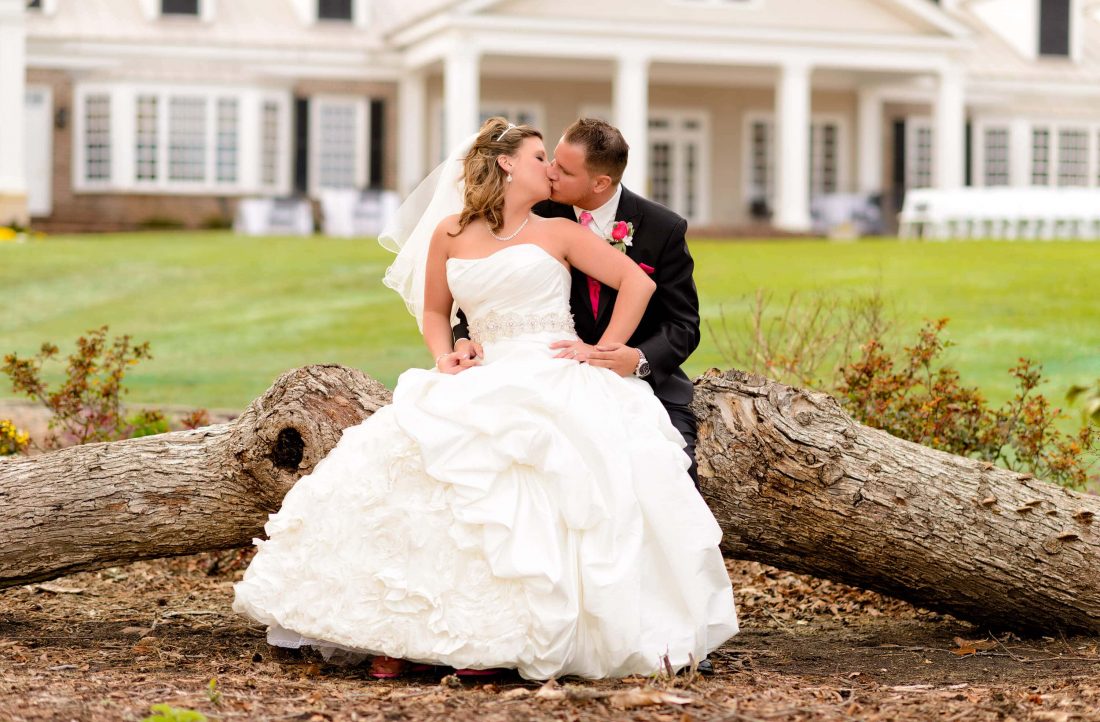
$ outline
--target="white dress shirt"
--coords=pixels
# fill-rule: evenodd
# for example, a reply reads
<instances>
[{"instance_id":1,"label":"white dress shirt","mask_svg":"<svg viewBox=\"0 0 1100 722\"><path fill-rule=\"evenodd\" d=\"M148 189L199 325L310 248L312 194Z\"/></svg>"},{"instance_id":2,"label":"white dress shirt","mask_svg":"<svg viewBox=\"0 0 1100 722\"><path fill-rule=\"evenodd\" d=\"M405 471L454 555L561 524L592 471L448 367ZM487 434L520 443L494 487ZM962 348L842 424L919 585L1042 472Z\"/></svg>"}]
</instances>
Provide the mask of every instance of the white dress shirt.
<instances>
[{"instance_id":1,"label":"white dress shirt","mask_svg":"<svg viewBox=\"0 0 1100 722\"><path fill-rule=\"evenodd\" d=\"M587 211L593 216L593 222L588 226L596 235L602 238L608 237L612 228L622 191L622 185L618 184L612 197L605 203L597 209ZM578 219L587 210L573 205L574 212Z\"/></svg>"}]
</instances>

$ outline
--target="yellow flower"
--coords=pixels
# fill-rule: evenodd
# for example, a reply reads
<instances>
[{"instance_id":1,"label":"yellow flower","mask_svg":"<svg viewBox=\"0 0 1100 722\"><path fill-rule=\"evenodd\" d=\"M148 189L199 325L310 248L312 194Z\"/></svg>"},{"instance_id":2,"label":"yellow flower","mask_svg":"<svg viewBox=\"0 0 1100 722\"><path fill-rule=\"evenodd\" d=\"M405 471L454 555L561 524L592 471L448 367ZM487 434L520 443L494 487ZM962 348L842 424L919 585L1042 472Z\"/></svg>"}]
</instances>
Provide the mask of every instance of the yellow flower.
<instances>
[{"instance_id":1,"label":"yellow flower","mask_svg":"<svg viewBox=\"0 0 1100 722\"><path fill-rule=\"evenodd\" d=\"M17 232L13 229L6 227L0 227L0 242L5 241L12 241L16 240L18 236Z\"/></svg>"}]
</instances>

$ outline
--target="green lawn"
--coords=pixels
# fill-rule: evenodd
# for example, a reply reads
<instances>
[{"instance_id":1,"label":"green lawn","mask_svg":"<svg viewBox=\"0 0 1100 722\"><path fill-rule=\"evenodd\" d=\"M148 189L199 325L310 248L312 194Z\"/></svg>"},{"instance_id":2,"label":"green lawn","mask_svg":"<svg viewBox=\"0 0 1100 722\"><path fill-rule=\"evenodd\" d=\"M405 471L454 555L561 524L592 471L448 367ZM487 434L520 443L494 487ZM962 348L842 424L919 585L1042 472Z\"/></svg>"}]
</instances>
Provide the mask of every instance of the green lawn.
<instances>
[{"instance_id":1,"label":"green lawn","mask_svg":"<svg viewBox=\"0 0 1100 722\"><path fill-rule=\"evenodd\" d=\"M0 353L30 354L47 339L68 352L76 335L99 325L151 342L154 359L135 368L129 380L130 401L242 409L286 369L323 361L359 367L391 386L403 368L431 364L413 321L396 295L379 282L392 256L371 240L243 238L220 232L52 237L32 244L0 243L0 284L5 307L0 317ZM793 290L844 294L881 291L908 339L914 337L922 319L949 316L948 337L958 344L947 353L967 383L977 385L996 401L1012 392L1007 369L1022 355L1041 361L1049 381L1044 391L1060 399L1068 385L1100 378L1100 243L1050 242L901 243L894 241L830 242L692 242L704 318L716 321L721 307L730 319L748 311L754 289L765 288L783 302ZM703 343L686 367L690 375L725 364L705 327ZM0 397L13 395L5 382Z\"/></svg>"}]
</instances>

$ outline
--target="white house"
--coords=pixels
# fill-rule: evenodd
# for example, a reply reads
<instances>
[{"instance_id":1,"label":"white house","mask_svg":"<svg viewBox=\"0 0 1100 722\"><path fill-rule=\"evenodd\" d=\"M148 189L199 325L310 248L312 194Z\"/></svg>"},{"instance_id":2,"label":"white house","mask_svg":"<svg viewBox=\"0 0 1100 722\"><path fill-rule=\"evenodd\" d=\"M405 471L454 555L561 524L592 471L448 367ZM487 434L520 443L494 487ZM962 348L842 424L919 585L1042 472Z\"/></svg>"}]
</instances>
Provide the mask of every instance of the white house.
<instances>
[{"instance_id":1,"label":"white house","mask_svg":"<svg viewBox=\"0 0 1100 722\"><path fill-rule=\"evenodd\" d=\"M767 217L781 230L807 230L812 196L845 191L880 192L891 210L906 188L972 185L1100 185L1100 4L1095 0L394 0L0 0L0 102L26 110L0 118L0 221L33 219L36 225L57 229L119 228L173 222L195 227L229 217L240 196L308 194L330 187L412 188L449 147L494 113L541 127L551 147L562 129L579 115L600 115L620 126L632 147L626 184L686 215L696 229L730 229Z\"/></svg>"}]
</instances>

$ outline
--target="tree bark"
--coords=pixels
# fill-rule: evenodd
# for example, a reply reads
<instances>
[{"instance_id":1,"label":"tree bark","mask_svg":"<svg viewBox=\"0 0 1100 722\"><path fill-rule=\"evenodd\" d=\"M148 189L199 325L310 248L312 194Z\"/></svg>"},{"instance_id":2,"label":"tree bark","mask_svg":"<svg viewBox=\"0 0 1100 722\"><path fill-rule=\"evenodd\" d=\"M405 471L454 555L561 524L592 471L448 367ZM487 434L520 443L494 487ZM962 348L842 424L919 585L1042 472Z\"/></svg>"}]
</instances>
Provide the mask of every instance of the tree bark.
<instances>
[{"instance_id":1,"label":"tree bark","mask_svg":"<svg viewBox=\"0 0 1100 722\"><path fill-rule=\"evenodd\" d=\"M830 396L735 372L712 372L697 380L694 408L700 421L697 449L702 493L724 530L723 551L728 555L867 588L981 624L1024 631L1100 632L1100 537L1093 531L1100 500L981 462L929 449L855 423ZM344 428L358 423L391 400L389 390L361 373L341 366L312 366L288 372L232 423L126 441L69 448L41 456L0 461L0 588L138 560L245 546L260 535L268 514L277 510L286 491L334 447Z\"/></svg>"}]
</instances>

